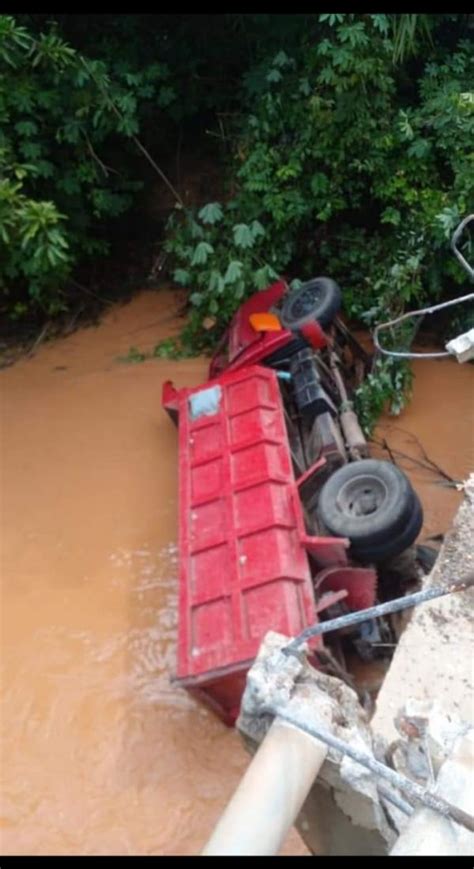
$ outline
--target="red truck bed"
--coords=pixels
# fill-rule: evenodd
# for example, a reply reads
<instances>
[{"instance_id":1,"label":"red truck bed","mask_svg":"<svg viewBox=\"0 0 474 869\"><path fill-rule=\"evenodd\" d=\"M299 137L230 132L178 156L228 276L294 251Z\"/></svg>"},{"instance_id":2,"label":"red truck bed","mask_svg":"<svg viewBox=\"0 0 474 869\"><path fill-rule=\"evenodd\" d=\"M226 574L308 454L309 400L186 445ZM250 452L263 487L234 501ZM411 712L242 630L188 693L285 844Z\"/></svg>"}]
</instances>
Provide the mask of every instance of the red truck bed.
<instances>
[{"instance_id":1,"label":"red truck bed","mask_svg":"<svg viewBox=\"0 0 474 869\"><path fill-rule=\"evenodd\" d=\"M302 511L291 464L282 402L276 374L272 369L255 366L225 374L196 389L182 389L172 394L179 421L180 569L179 601L178 682L210 705L230 725L237 717L246 674L268 629L293 636L318 618L307 555L304 546L305 532ZM173 387L167 384L169 398Z\"/></svg>"}]
</instances>

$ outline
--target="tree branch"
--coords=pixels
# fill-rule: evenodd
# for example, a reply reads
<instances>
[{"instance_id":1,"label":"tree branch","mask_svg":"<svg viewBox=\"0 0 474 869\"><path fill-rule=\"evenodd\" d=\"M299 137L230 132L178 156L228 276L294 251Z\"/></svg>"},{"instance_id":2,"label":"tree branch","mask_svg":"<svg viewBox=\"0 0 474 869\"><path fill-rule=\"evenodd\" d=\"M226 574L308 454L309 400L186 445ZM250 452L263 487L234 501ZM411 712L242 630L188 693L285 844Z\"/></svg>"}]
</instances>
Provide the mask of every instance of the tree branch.
<instances>
[{"instance_id":1,"label":"tree branch","mask_svg":"<svg viewBox=\"0 0 474 869\"><path fill-rule=\"evenodd\" d=\"M121 173L111 167L107 166L99 157L95 151L89 138L85 130L82 130L87 143L88 149L92 157L97 163L100 167L106 177L108 177L109 171L120 176Z\"/></svg>"},{"instance_id":2,"label":"tree branch","mask_svg":"<svg viewBox=\"0 0 474 869\"><path fill-rule=\"evenodd\" d=\"M184 202L178 192L161 169L156 163L146 148L134 134L131 138L135 145L142 153L173 195L178 204L185 210ZM81 56L81 60L86 70L107 101L110 107L120 120L124 122L124 117L115 104L109 93L97 79L91 70L85 58Z\"/></svg>"}]
</instances>

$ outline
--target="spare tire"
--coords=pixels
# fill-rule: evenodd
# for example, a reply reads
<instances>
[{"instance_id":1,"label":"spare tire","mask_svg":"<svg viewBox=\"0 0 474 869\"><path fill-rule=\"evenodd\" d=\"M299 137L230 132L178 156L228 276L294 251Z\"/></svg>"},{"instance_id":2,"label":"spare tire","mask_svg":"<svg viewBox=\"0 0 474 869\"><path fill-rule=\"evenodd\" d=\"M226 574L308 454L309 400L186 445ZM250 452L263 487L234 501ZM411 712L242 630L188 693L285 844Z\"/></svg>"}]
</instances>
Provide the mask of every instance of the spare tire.
<instances>
[{"instance_id":1,"label":"spare tire","mask_svg":"<svg viewBox=\"0 0 474 869\"><path fill-rule=\"evenodd\" d=\"M390 462L368 459L350 463L337 470L325 483L320 493L317 510L318 519L331 535L349 538L355 550L376 546L394 538L402 532L411 518L415 508L415 494L408 479L402 471Z\"/></svg>"},{"instance_id":2,"label":"spare tire","mask_svg":"<svg viewBox=\"0 0 474 869\"><path fill-rule=\"evenodd\" d=\"M296 331L303 326L316 321L324 328L330 325L340 310L342 297L340 289L336 282L327 277L317 277L303 284L298 288L290 291L284 298L279 317L284 328L292 331Z\"/></svg>"}]
</instances>

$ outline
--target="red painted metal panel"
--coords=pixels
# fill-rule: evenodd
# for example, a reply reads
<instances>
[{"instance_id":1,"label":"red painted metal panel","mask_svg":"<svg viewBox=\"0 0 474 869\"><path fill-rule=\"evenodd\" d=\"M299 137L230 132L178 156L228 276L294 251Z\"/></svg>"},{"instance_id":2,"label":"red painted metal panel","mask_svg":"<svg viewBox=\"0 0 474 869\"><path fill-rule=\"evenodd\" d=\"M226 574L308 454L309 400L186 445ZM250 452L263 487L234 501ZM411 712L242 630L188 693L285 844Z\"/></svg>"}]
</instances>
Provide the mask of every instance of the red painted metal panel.
<instances>
[{"instance_id":1,"label":"red painted metal panel","mask_svg":"<svg viewBox=\"0 0 474 869\"><path fill-rule=\"evenodd\" d=\"M303 541L305 529L292 468L277 377L274 371L257 366L227 373L197 389L181 389L176 394L179 423L180 524L180 560L178 678L191 691L206 699L230 723L237 713L246 672L267 630L274 630L292 636L317 619L310 569Z\"/></svg>"},{"instance_id":2,"label":"red painted metal panel","mask_svg":"<svg viewBox=\"0 0 474 869\"><path fill-rule=\"evenodd\" d=\"M266 289L253 295L241 305L235 315L231 325L229 337L229 361L231 362L241 353L243 349L261 339L264 335L255 332L250 322L250 315L254 313L267 312L270 308L278 303L288 288L286 282L281 280L276 282Z\"/></svg>"},{"instance_id":3,"label":"red painted metal panel","mask_svg":"<svg viewBox=\"0 0 474 869\"><path fill-rule=\"evenodd\" d=\"M259 333L254 330L250 322L250 315L256 313L267 312L278 303L288 288L285 281L279 280L265 290L256 293L243 303L236 313L230 325L212 359L209 370L209 376L213 378L218 376L223 370L234 370L246 366L255 365L290 343L296 337L289 331Z\"/></svg>"},{"instance_id":4,"label":"red painted metal panel","mask_svg":"<svg viewBox=\"0 0 474 869\"><path fill-rule=\"evenodd\" d=\"M319 322L315 321L306 324L300 327L300 331L303 336L315 350L320 350L326 346L327 346L327 338Z\"/></svg>"},{"instance_id":5,"label":"red painted metal panel","mask_svg":"<svg viewBox=\"0 0 474 869\"><path fill-rule=\"evenodd\" d=\"M319 571L316 581L318 595L322 592L331 591L337 593L344 589L346 593L346 602L351 610L362 610L374 606L376 601L377 576L376 569L369 567L341 566L332 566Z\"/></svg>"}]
</instances>

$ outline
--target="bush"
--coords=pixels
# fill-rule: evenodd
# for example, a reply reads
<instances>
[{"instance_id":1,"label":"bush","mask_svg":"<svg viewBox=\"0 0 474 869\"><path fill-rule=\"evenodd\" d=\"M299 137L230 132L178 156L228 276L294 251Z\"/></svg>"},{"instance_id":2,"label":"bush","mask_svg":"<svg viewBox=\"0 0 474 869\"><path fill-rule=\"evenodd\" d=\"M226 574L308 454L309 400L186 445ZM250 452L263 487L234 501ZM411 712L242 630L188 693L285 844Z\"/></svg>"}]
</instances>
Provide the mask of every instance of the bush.
<instances>
[{"instance_id":1,"label":"bush","mask_svg":"<svg viewBox=\"0 0 474 869\"><path fill-rule=\"evenodd\" d=\"M288 267L301 278L325 270L344 283L346 311L351 315L373 319L381 310L439 294L445 282L461 282L462 274L445 243L474 196L474 169L471 144L474 132L474 94L469 90L474 74L472 45L462 41L442 63L434 45L415 85L404 93L406 70L394 66L389 15L320 15L318 24L292 59L282 51L246 75L247 109L235 146L235 175L239 191L225 204L211 203L196 214L170 220L168 248L176 260L175 281L196 287L189 301L200 316L217 315L225 322L245 294L263 285L272 274Z\"/></svg>"},{"instance_id":2,"label":"bush","mask_svg":"<svg viewBox=\"0 0 474 869\"><path fill-rule=\"evenodd\" d=\"M68 306L65 282L75 266L86 258L101 256L109 250L107 223L126 211L143 182L131 178L128 144L139 130L139 107L154 99L162 108L175 98L174 91L168 87L168 69L157 63L134 75L124 67L119 83L111 81L105 64L98 60L91 60L76 51L61 38L54 26L36 37L10 16L0 16L0 172L0 286L9 316L18 317L31 310L40 309L52 317ZM107 153L114 153L114 167L108 164Z\"/></svg>"},{"instance_id":3,"label":"bush","mask_svg":"<svg viewBox=\"0 0 474 869\"><path fill-rule=\"evenodd\" d=\"M416 58L397 65L394 59L403 55L390 15L325 14L313 17L313 24L291 57L282 50L249 70L245 79L245 111L235 129L233 176L236 193L224 203L210 203L195 214L173 215L169 223L167 248L174 260L174 281L191 288L191 323L185 337L199 348L207 341L201 323L213 319L212 339L223 328L244 296L262 287L285 269L292 278L306 279L316 274L331 274L343 287L345 313L369 324L416 301L435 300L465 279L449 248L448 239L474 199L474 169L472 147L474 136L474 60L471 43L449 34L453 44L449 48L442 42L447 16L426 16L422 26L430 32ZM377 379L384 381L383 393L396 408L408 378L408 366L401 366L395 378L392 366L384 362ZM364 396L367 420L369 403Z\"/></svg>"},{"instance_id":4,"label":"bush","mask_svg":"<svg viewBox=\"0 0 474 869\"><path fill-rule=\"evenodd\" d=\"M147 179L138 134L160 156L176 152L184 135L196 152L209 131L226 175L226 196L193 208L176 207L168 220L165 242L171 277L189 290L190 318L179 343L161 348L168 355L194 352L213 345L242 299L283 273L291 280L303 280L317 274L330 274L343 286L345 312L369 325L412 304L452 294L464 277L448 246L449 235L473 202L474 62L468 16L363 14L253 15L56 16L56 23L40 15L0 17L0 286L10 318L36 310L53 317L69 304L68 281L82 263L104 256L110 248L113 224L129 210ZM408 379L408 368L385 362L376 369L380 395L359 394L367 421L382 394L396 409Z\"/></svg>"}]
</instances>

